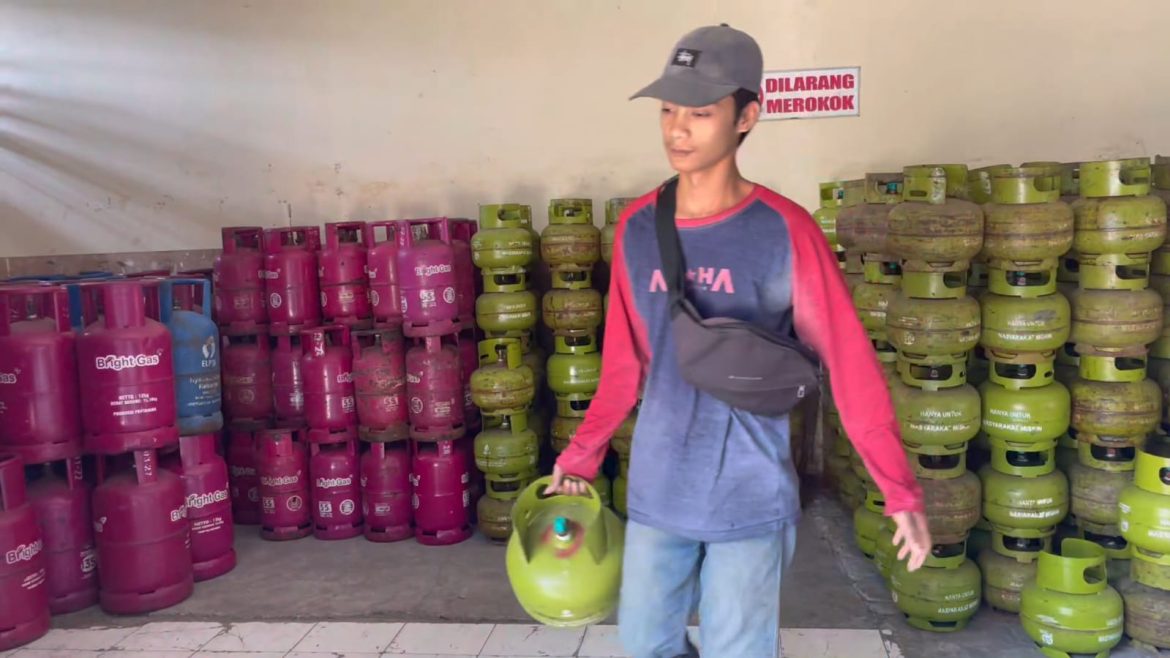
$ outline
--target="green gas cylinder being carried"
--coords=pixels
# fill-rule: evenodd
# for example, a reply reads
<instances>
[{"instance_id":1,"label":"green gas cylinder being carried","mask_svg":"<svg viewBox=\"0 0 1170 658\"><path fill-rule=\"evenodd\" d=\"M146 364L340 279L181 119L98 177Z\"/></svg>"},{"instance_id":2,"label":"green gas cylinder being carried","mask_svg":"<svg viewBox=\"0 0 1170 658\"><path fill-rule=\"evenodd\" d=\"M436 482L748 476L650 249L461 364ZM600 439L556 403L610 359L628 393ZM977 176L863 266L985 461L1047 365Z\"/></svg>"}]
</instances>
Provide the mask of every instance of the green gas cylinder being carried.
<instances>
[{"instance_id":1,"label":"green gas cylinder being carried","mask_svg":"<svg viewBox=\"0 0 1170 658\"><path fill-rule=\"evenodd\" d=\"M545 494L551 478L546 476L535 481L522 492L512 511L513 532L507 545L506 566L508 578L519 603L529 615L542 624L557 627L575 627L601 622L613 612L618 602L625 528L617 515L603 505L598 492L590 485L583 496Z\"/></svg>"}]
</instances>

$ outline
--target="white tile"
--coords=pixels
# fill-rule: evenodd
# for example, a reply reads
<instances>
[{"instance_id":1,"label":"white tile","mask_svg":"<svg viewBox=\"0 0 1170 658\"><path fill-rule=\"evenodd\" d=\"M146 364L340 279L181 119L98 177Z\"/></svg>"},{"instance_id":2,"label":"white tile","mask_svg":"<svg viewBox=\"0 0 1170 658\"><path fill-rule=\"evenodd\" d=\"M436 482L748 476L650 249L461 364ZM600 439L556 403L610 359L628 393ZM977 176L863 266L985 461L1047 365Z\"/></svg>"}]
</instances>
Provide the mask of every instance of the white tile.
<instances>
[{"instance_id":1,"label":"white tile","mask_svg":"<svg viewBox=\"0 0 1170 658\"><path fill-rule=\"evenodd\" d=\"M35 650L45 649L60 650L103 651L113 649L121 641L136 631L137 627L118 627L112 628L95 627L84 629L52 629L44 636L36 641L25 646L24 649Z\"/></svg>"},{"instance_id":2,"label":"white tile","mask_svg":"<svg viewBox=\"0 0 1170 658\"><path fill-rule=\"evenodd\" d=\"M15 649L0 654L3 658L97 658L103 653L100 651L87 651L80 649Z\"/></svg>"},{"instance_id":3,"label":"white tile","mask_svg":"<svg viewBox=\"0 0 1170 658\"><path fill-rule=\"evenodd\" d=\"M256 652L276 652L287 653L305 637L315 625L311 623L281 623L247 622L228 625L221 633L213 638L201 648L203 652L247 651Z\"/></svg>"},{"instance_id":4,"label":"white tile","mask_svg":"<svg viewBox=\"0 0 1170 658\"><path fill-rule=\"evenodd\" d=\"M154 622L146 624L122 640L118 642L116 649L143 651L187 650L189 653L199 649L210 640L224 630L223 624L211 622Z\"/></svg>"},{"instance_id":5,"label":"white tile","mask_svg":"<svg viewBox=\"0 0 1170 658\"><path fill-rule=\"evenodd\" d=\"M383 653L383 656L392 656L395 658L475 658L475 653L461 653L457 654L453 653Z\"/></svg>"},{"instance_id":6,"label":"white tile","mask_svg":"<svg viewBox=\"0 0 1170 658\"><path fill-rule=\"evenodd\" d=\"M376 652L313 652L295 651L284 655L284 658L380 658L383 654ZM223 658L229 658L239 654L217 654Z\"/></svg>"},{"instance_id":7,"label":"white tile","mask_svg":"<svg viewBox=\"0 0 1170 658\"><path fill-rule=\"evenodd\" d=\"M271 652L230 651L232 652L198 652L193 654L191 658L284 658L287 654L281 651Z\"/></svg>"},{"instance_id":8,"label":"white tile","mask_svg":"<svg viewBox=\"0 0 1170 658\"><path fill-rule=\"evenodd\" d=\"M283 658L380 658L384 654L365 651L345 651L341 652L333 651L291 651L293 652L283 654ZM208 658L219 656L222 658L226 654L220 653L209 653ZM242 653L228 653L227 656L242 656Z\"/></svg>"},{"instance_id":9,"label":"white tile","mask_svg":"<svg viewBox=\"0 0 1170 658\"><path fill-rule=\"evenodd\" d=\"M851 658L888 658L879 630L843 629L781 629L781 644L784 658L836 658L847 655Z\"/></svg>"},{"instance_id":10,"label":"white tile","mask_svg":"<svg viewBox=\"0 0 1170 658\"><path fill-rule=\"evenodd\" d=\"M370 653L378 654L386 650L403 627L402 623L367 623L323 622L316 625L294 648L295 652Z\"/></svg>"},{"instance_id":11,"label":"white tile","mask_svg":"<svg viewBox=\"0 0 1170 658\"><path fill-rule=\"evenodd\" d=\"M540 656L574 656L580 646L585 632L585 628L569 629L561 629L538 625L499 624L495 626L488 639L486 644L480 652L480 656L503 657Z\"/></svg>"},{"instance_id":12,"label":"white tile","mask_svg":"<svg viewBox=\"0 0 1170 658\"><path fill-rule=\"evenodd\" d=\"M583 641L578 654L581 658L624 658L626 654L620 643L617 626L611 625L594 625L586 628Z\"/></svg>"},{"instance_id":13,"label":"white tile","mask_svg":"<svg viewBox=\"0 0 1170 658\"><path fill-rule=\"evenodd\" d=\"M391 644L387 653L400 655L409 653L424 654L435 654L459 656L475 656L479 654L493 628L493 624L455 624L407 623Z\"/></svg>"},{"instance_id":14,"label":"white tile","mask_svg":"<svg viewBox=\"0 0 1170 658\"><path fill-rule=\"evenodd\" d=\"M144 658L148 656L152 658L190 658L192 651L172 651L152 649L146 650L115 650L102 652L98 654L98 658Z\"/></svg>"}]
</instances>

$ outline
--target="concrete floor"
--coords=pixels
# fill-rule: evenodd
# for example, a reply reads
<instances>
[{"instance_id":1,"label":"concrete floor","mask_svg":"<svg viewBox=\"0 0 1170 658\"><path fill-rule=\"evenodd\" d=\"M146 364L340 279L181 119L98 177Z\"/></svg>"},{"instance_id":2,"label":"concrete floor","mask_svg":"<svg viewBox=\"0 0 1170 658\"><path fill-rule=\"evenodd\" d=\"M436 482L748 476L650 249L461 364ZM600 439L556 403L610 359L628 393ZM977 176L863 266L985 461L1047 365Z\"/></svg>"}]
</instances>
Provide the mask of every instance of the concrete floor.
<instances>
[{"instance_id":1,"label":"concrete floor","mask_svg":"<svg viewBox=\"0 0 1170 658\"><path fill-rule=\"evenodd\" d=\"M228 575L197 585L195 595L180 605L142 617L108 617L98 607L55 619L55 627L76 628L98 625L136 625L148 621L393 621L531 623L512 595L504 570L503 547L479 536L452 547L425 547L410 541L379 545L360 538L329 543L308 538L279 544L260 540L255 527L237 526L238 567ZM934 634L910 628L903 621L874 567L853 548L851 516L833 499L818 495L808 506L799 533L797 557L783 585L781 623L786 628L827 628L880 629L891 658L933 658L950 654L967 658L1007 658L1040 656L1013 616L983 608L966 630L951 634ZM1124 645L1113 652L1114 658L1132 658L1155 655Z\"/></svg>"}]
</instances>

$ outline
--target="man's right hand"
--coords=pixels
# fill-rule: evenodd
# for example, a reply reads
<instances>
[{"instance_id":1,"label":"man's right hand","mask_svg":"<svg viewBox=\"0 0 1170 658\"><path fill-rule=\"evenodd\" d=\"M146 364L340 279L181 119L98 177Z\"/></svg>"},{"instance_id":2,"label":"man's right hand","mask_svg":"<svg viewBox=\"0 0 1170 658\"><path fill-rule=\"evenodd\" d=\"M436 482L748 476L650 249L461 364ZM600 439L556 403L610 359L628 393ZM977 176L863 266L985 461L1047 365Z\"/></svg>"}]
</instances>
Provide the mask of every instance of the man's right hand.
<instances>
[{"instance_id":1,"label":"man's right hand","mask_svg":"<svg viewBox=\"0 0 1170 658\"><path fill-rule=\"evenodd\" d=\"M546 493L580 496L586 495L587 491L587 486L585 482L575 476L569 475L564 472L559 465L554 465L550 483L545 489Z\"/></svg>"}]
</instances>

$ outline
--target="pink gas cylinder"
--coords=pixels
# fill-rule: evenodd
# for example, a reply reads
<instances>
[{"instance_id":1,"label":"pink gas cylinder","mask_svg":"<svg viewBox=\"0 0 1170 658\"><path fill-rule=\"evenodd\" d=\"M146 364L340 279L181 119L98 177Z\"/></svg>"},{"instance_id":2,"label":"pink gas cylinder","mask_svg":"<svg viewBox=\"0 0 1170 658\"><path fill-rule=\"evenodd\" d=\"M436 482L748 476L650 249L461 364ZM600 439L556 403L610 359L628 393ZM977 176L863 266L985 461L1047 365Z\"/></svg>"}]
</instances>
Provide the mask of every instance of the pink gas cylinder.
<instances>
[{"instance_id":1,"label":"pink gas cylinder","mask_svg":"<svg viewBox=\"0 0 1170 658\"><path fill-rule=\"evenodd\" d=\"M414 451L411 476L412 490L412 506L414 513L416 541L425 545L445 545L457 543L468 539L472 534L470 511L470 469L463 451L452 441L427 442L412 442Z\"/></svg>"},{"instance_id":2,"label":"pink gas cylinder","mask_svg":"<svg viewBox=\"0 0 1170 658\"><path fill-rule=\"evenodd\" d=\"M473 526L477 521L478 501L486 492L485 475L478 468L474 468L475 458L474 439L478 432L467 434L463 437L455 441L459 449L463 451L465 459L469 465L470 481L468 486L469 492L469 513Z\"/></svg>"},{"instance_id":3,"label":"pink gas cylinder","mask_svg":"<svg viewBox=\"0 0 1170 658\"><path fill-rule=\"evenodd\" d=\"M378 442L402 440L409 437L409 415L408 411L404 338L398 329L374 329L353 332L352 344L353 352L353 373L358 422L358 434L362 440Z\"/></svg>"},{"instance_id":4,"label":"pink gas cylinder","mask_svg":"<svg viewBox=\"0 0 1170 658\"><path fill-rule=\"evenodd\" d=\"M100 290L103 318L89 324L77 339L80 397L86 450L96 454L115 454L176 444L178 437L171 336L164 325L146 316L146 299L143 281L129 279L100 283Z\"/></svg>"},{"instance_id":5,"label":"pink gas cylinder","mask_svg":"<svg viewBox=\"0 0 1170 658\"><path fill-rule=\"evenodd\" d=\"M407 392L411 427L410 432L412 438L422 441L454 440L465 434L464 413L464 388L459 351L454 345L444 344L439 336L429 336L408 350L406 358L407 378Z\"/></svg>"},{"instance_id":6,"label":"pink gas cylinder","mask_svg":"<svg viewBox=\"0 0 1170 658\"><path fill-rule=\"evenodd\" d=\"M264 231L264 270L263 275L272 334L287 334L320 324L321 313L316 253L320 247L320 229L314 225L268 229Z\"/></svg>"},{"instance_id":7,"label":"pink gas cylinder","mask_svg":"<svg viewBox=\"0 0 1170 658\"><path fill-rule=\"evenodd\" d=\"M400 327L403 321L401 305L401 291L397 271L398 233L406 224L398 221L380 221L366 223L363 241L368 246L367 259L367 274L369 285L369 294L373 319L376 327ZM380 239L379 230L385 231Z\"/></svg>"},{"instance_id":8,"label":"pink gas cylinder","mask_svg":"<svg viewBox=\"0 0 1170 658\"><path fill-rule=\"evenodd\" d=\"M257 428L264 426L272 415L274 410L273 381L272 363L269 340L266 332L250 335L222 336L222 364L223 406L230 423L235 426Z\"/></svg>"},{"instance_id":9,"label":"pink gas cylinder","mask_svg":"<svg viewBox=\"0 0 1170 658\"><path fill-rule=\"evenodd\" d=\"M304 392L300 366L302 352L301 337L299 333L271 336L272 382L274 409L277 426L295 428L304 425Z\"/></svg>"},{"instance_id":10,"label":"pink gas cylinder","mask_svg":"<svg viewBox=\"0 0 1170 658\"><path fill-rule=\"evenodd\" d=\"M0 288L0 449L18 454L25 463L42 463L79 455L82 450L82 425L80 415L75 335L70 328L68 290L62 286L27 286Z\"/></svg>"},{"instance_id":11,"label":"pink gas cylinder","mask_svg":"<svg viewBox=\"0 0 1170 658\"><path fill-rule=\"evenodd\" d=\"M467 219L452 219L450 224L456 279L456 293L460 325L466 329L475 327L475 308L477 284L476 270L472 256L470 243L477 230L477 222Z\"/></svg>"},{"instance_id":12,"label":"pink gas cylinder","mask_svg":"<svg viewBox=\"0 0 1170 658\"><path fill-rule=\"evenodd\" d=\"M180 477L159 467L155 450L135 450L128 464L128 455L113 459L99 459L97 467L99 484L94 490L92 502L100 581L100 602L102 609L111 614L142 614L176 605L192 595L194 583L184 486ZM107 468L114 474L105 476Z\"/></svg>"},{"instance_id":13,"label":"pink gas cylinder","mask_svg":"<svg viewBox=\"0 0 1170 658\"><path fill-rule=\"evenodd\" d=\"M259 477L261 508L260 534L263 539L279 541L298 539L308 536L313 530L309 504L310 498L308 455L304 443L296 439L294 429L269 429L258 432L256 436L256 466Z\"/></svg>"},{"instance_id":14,"label":"pink gas cylinder","mask_svg":"<svg viewBox=\"0 0 1170 658\"><path fill-rule=\"evenodd\" d=\"M366 270L368 245L364 240L365 222L333 222L325 224L325 243L317 255L318 271L323 319L327 323L333 323L360 328L366 328L372 325L368 282Z\"/></svg>"},{"instance_id":15,"label":"pink gas cylinder","mask_svg":"<svg viewBox=\"0 0 1170 658\"><path fill-rule=\"evenodd\" d=\"M256 453L254 436L257 430L228 428L226 432L228 439L226 455L232 511L232 516L235 523L243 525L256 525L260 523L260 507L259 480L255 460Z\"/></svg>"},{"instance_id":16,"label":"pink gas cylinder","mask_svg":"<svg viewBox=\"0 0 1170 658\"><path fill-rule=\"evenodd\" d=\"M331 442L343 440L353 433L357 423L353 379L353 359L349 329L340 325L330 325L303 331L302 338L301 372L304 384L304 403L305 417L310 430L309 442ZM345 433L335 439L328 438L330 433Z\"/></svg>"},{"instance_id":17,"label":"pink gas cylinder","mask_svg":"<svg viewBox=\"0 0 1170 658\"><path fill-rule=\"evenodd\" d=\"M363 530L363 520L359 479L359 462L356 452L356 437L341 443L325 444L310 444L311 455L309 465L312 487L314 535L317 539L326 540L345 539L361 535Z\"/></svg>"},{"instance_id":18,"label":"pink gas cylinder","mask_svg":"<svg viewBox=\"0 0 1170 658\"><path fill-rule=\"evenodd\" d=\"M90 502L91 487L85 482L81 457L73 457L66 460L43 465L41 474L28 485L28 498L35 512L44 543L50 611L53 615L75 612L96 604L98 600L97 562Z\"/></svg>"},{"instance_id":19,"label":"pink gas cylinder","mask_svg":"<svg viewBox=\"0 0 1170 658\"><path fill-rule=\"evenodd\" d=\"M401 305L404 317L403 330L408 337L437 336L456 332L459 324L459 308L457 296L457 281L449 220L445 217L419 220L407 220L398 234L397 270L401 291Z\"/></svg>"},{"instance_id":20,"label":"pink gas cylinder","mask_svg":"<svg viewBox=\"0 0 1170 658\"><path fill-rule=\"evenodd\" d=\"M263 256L261 250L262 229L258 227L226 227L221 229L223 252L215 260L213 268L214 309L217 323L221 326L221 333L251 332L268 322L265 300L265 287L261 277L263 266Z\"/></svg>"},{"instance_id":21,"label":"pink gas cylinder","mask_svg":"<svg viewBox=\"0 0 1170 658\"><path fill-rule=\"evenodd\" d=\"M27 501L23 470L24 464L20 457L11 453L0 454L0 552L5 558L0 564L0 650L6 650L32 642L47 633L50 623L49 592L46 582L47 578L43 538L32 507Z\"/></svg>"},{"instance_id":22,"label":"pink gas cylinder","mask_svg":"<svg viewBox=\"0 0 1170 658\"><path fill-rule=\"evenodd\" d=\"M180 437L179 451L169 459L163 460L163 466L181 477L186 495L187 518L190 525L190 547L195 582L205 581L227 573L236 566L236 553L233 546L234 536L228 471L225 461L216 452L217 435L212 433Z\"/></svg>"},{"instance_id":23,"label":"pink gas cylinder","mask_svg":"<svg viewBox=\"0 0 1170 658\"><path fill-rule=\"evenodd\" d=\"M475 433L481 428L481 416L479 408L472 402L471 387L472 375L479 366L478 341L475 329L473 325L471 328L466 328L457 336L456 345L459 352L462 383L465 433Z\"/></svg>"},{"instance_id":24,"label":"pink gas cylinder","mask_svg":"<svg viewBox=\"0 0 1170 658\"><path fill-rule=\"evenodd\" d=\"M391 443L370 443L369 448L361 458L361 478L362 510L365 521L365 537L372 542L392 542L410 538L414 533L410 475L411 469L410 445L407 441Z\"/></svg>"}]
</instances>

